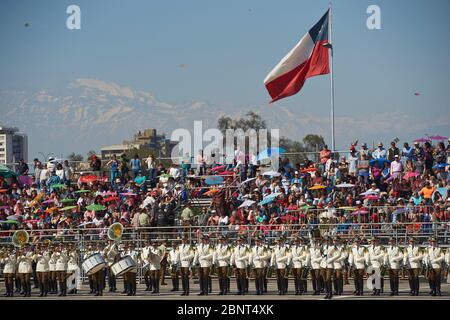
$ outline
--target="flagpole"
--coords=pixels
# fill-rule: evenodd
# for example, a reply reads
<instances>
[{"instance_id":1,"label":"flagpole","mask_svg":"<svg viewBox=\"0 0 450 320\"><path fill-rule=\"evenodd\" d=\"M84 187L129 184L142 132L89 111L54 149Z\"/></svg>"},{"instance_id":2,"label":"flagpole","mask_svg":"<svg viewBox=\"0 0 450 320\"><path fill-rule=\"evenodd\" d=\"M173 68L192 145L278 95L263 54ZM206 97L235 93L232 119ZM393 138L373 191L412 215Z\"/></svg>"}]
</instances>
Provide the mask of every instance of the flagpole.
<instances>
[{"instance_id":1,"label":"flagpole","mask_svg":"<svg viewBox=\"0 0 450 320\"><path fill-rule=\"evenodd\" d=\"M334 156L335 148L335 133L334 112L334 87L333 66L333 57L334 45L332 39L332 4L330 0L329 13L329 42L331 45L330 71L331 93L331 130L332 148L331 150Z\"/></svg>"}]
</instances>

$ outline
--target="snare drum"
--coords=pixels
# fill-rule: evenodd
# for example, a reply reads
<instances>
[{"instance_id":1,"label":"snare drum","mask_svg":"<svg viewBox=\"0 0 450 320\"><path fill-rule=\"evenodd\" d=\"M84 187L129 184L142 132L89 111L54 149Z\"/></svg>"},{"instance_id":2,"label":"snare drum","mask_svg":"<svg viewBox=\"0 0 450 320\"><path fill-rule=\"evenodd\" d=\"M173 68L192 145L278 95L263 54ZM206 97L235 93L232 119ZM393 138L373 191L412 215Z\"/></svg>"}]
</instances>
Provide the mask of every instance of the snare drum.
<instances>
[{"instance_id":1,"label":"snare drum","mask_svg":"<svg viewBox=\"0 0 450 320\"><path fill-rule=\"evenodd\" d=\"M111 271L115 274L113 275L118 276L122 274L127 272L136 267L136 263L135 262L130 256L127 256L125 257L116 263L111 266Z\"/></svg>"},{"instance_id":2,"label":"snare drum","mask_svg":"<svg viewBox=\"0 0 450 320\"><path fill-rule=\"evenodd\" d=\"M82 264L82 267L88 276L97 272L105 267L105 262L101 254L100 253L96 253L87 258Z\"/></svg>"}]
</instances>

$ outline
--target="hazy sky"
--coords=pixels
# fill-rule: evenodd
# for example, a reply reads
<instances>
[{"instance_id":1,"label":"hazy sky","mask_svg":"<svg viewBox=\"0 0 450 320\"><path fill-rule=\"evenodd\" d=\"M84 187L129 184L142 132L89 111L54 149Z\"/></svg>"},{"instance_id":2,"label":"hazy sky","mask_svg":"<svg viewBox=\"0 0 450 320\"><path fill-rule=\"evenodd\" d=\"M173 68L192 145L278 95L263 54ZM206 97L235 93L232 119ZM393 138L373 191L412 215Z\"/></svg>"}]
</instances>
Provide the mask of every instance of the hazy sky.
<instances>
[{"instance_id":1,"label":"hazy sky","mask_svg":"<svg viewBox=\"0 0 450 320\"><path fill-rule=\"evenodd\" d=\"M32 1L0 1L0 88L5 89L51 89L79 78L95 78L151 92L161 101L177 104L205 101L213 105L252 105L273 108L282 105L322 117L329 117L329 76L321 76L308 80L300 93L269 106L269 96L264 87L263 78L325 12L329 2L325 0L302 1L298 0L132 0L123 1L111 0ZM369 126L378 115L396 111L394 117L405 117L412 127L422 118L429 133L450 134L450 114L448 104L450 96L450 18L450 1L442 0L370 0L333 1L333 31L335 58L336 117L367 117ZM75 3L81 7L81 30L67 30L66 25L66 7ZM368 30L366 26L367 8L371 3L381 7L381 30Z\"/></svg>"}]
</instances>

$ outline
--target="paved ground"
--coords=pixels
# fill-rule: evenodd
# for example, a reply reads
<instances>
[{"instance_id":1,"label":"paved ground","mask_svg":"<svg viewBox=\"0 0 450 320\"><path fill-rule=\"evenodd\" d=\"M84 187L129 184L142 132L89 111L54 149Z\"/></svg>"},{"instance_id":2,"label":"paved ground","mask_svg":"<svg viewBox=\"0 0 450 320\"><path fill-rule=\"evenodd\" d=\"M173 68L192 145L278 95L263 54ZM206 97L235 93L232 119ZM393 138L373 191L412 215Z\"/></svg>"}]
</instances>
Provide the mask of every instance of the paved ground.
<instances>
[{"instance_id":1,"label":"paved ground","mask_svg":"<svg viewBox=\"0 0 450 320\"><path fill-rule=\"evenodd\" d=\"M233 278L231 284L231 288L232 294L224 296L217 295L218 291L218 282L213 278L213 292L206 297L202 296L196 296L199 292L199 287L197 283L191 282L191 291L190 296L180 296L181 292L171 292L172 287L170 279L167 279L168 286L161 286L159 295L144 291L145 287L143 284L138 284L137 291L137 296L130 297L120 293L123 289L123 283L120 279L117 284L119 292L111 293L105 290L103 296L99 297L89 294L89 287L85 283L80 291L79 289L77 295L69 294L65 297L59 297L56 295L50 295L45 298L39 298L39 289L32 289L32 297L26 298L16 294L15 298L7 298L3 296L5 284L1 283L0 300L13 299L21 300L30 299L35 300L39 299L72 300L142 300L148 299L179 300L234 300L238 299L245 300L263 300L267 299L280 300L323 300L324 295L318 296L314 296L310 294L299 296L293 295L293 282L290 278L289 289L289 294L284 296L278 296L276 289L276 282L273 278L269 280L268 294L261 296L254 295L254 282L250 281L250 293L243 296L235 295L236 289L236 285ZM442 283L442 292L443 296L437 297L432 297L428 295L429 290L428 283L421 281L420 287L421 291L420 296L409 296L408 280L400 280L400 296L389 297L389 281L385 281L385 292L378 296L372 296L370 291L366 288L364 296L357 297L352 295L354 287L351 279L349 285L345 285L344 290L344 294L340 296L334 296L333 299L340 300L369 300L373 299L404 300L421 300L425 299L442 300L450 300L450 284ZM311 293L311 284L308 280L308 289Z\"/></svg>"}]
</instances>

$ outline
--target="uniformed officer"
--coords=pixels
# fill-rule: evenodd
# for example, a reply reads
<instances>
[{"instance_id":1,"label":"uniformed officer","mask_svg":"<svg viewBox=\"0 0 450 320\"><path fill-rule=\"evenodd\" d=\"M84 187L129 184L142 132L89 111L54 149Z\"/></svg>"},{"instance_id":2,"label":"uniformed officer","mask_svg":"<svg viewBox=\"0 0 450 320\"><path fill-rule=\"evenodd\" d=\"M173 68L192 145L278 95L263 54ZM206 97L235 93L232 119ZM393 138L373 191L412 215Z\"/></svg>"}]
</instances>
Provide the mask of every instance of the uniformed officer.
<instances>
[{"instance_id":1,"label":"uniformed officer","mask_svg":"<svg viewBox=\"0 0 450 320\"><path fill-rule=\"evenodd\" d=\"M431 294L433 296L441 296L441 276L442 264L445 258L445 255L441 248L438 247L437 239L433 237L430 241L430 245L426 251L426 264L429 269L429 277L432 291Z\"/></svg>"},{"instance_id":2,"label":"uniformed officer","mask_svg":"<svg viewBox=\"0 0 450 320\"><path fill-rule=\"evenodd\" d=\"M56 294L58 290L57 287L57 277L56 264L59 250L56 244L55 245L54 244L50 253L49 268L49 293L54 294Z\"/></svg>"},{"instance_id":3,"label":"uniformed officer","mask_svg":"<svg viewBox=\"0 0 450 320\"><path fill-rule=\"evenodd\" d=\"M168 253L168 263L170 267L171 273L172 284L173 288L171 289L172 293L174 291L178 291L179 289L179 273L180 275L179 266L179 255L177 241L172 241L172 248Z\"/></svg>"},{"instance_id":4,"label":"uniformed officer","mask_svg":"<svg viewBox=\"0 0 450 320\"><path fill-rule=\"evenodd\" d=\"M136 266L132 268L123 274L124 282L124 287L126 288L126 292L122 292L127 294L127 296L135 296L136 294L136 280L138 257L138 252L136 251L134 243L127 243L125 246L123 253L122 251L122 256L121 258L128 256L134 261L135 265Z\"/></svg>"},{"instance_id":5,"label":"uniformed officer","mask_svg":"<svg viewBox=\"0 0 450 320\"><path fill-rule=\"evenodd\" d=\"M59 250L56 254L56 268L58 283L59 281L60 292L58 296L66 296L67 292L67 285L66 281L67 277L67 272L68 254L67 250L63 244L60 244L60 246Z\"/></svg>"},{"instance_id":6,"label":"uniformed officer","mask_svg":"<svg viewBox=\"0 0 450 320\"><path fill-rule=\"evenodd\" d=\"M149 252L151 249L151 241L147 240L145 245L142 249L140 256L140 260L142 261L143 265L144 279L146 286L145 292L146 291L152 291L153 287L153 282L151 281L150 272L150 268L148 260Z\"/></svg>"},{"instance_id":7,"label":"uniformed officer","mask_svg":"<svg viewBox=\"0 0 450 320\"><path fill-rule=\"evenodd\" d=\"M363 284L363 278L364 274L367 251L364 247L360 245L360 240L357 236L354 240L354 244L348 258L349 263L350 267L354 269L354 276L355 290L353 294L357 296L362 296L364 291Z\"/></svg>"},{"instance_id":8,"label":"uniformed officer","mask_svg":"<svg viewBox=\"0 0 450 320\"><path fill-rule=\"evenodd\" d=\"M105 274L108 278L109 293L110 292L116 292L117 289L116 278L114 274L111 269L112 265L120 260L120 254L118 246L116 242L112 240L109 240L109 242L104 251L105 261L106 263Z\"/></svg>"},{"instance_id":9,"label":"uniformed officer","mask_svg":"<svg viewBox=\"0 0 450 320\"><path fill-rule=\"evenodd\" d=\"M246 287L247 273L246 275L247 269L248 264L249 266L249 261L251 254L249 248L245 244L246 236L240 235L237 240L237 244L234 248L231 258L231 264L235 267L236 281L238 290L237 295L245 295Z\"/></svg>"},{"instance_id":10,"label":"uniformed officer","mask_svg":"<svg viewBox=\"0 0 450 320\"><path fill-rule=\"evenodd\" d=\"M262 235L258 235L255 239L255 245L251 249L251 256L250 261L253 266L254 270L255 281L256 295L263 295L264 291L264 271L268 264L271 258L271 254L267 248L264 244L264 238Z\"/></svg>"},{"instance_id":11,"label":"uniformed officer","mask_svg":"<svg viewBox=\"0 0 450 320\"><path fill-rule=\"evenodd\" d=\"M194 247L189 244L189 239L187 235L183 235L182 242L179 246L179 262L181 269L181 276L183 291L182 296L189 295L189 284L190 270L193 260L195 256L195 252Z\"/></svg>"},{"instance_id":12,"label":"uniformed officer","mask_svg":"<svg viewBox=\"0 0 450 320\"><path fill-rule=\"evenodd\" d=\"M330 237L326 237L326 244L322 248L322 255L323 259L321 261L321 274L326 294L324 298L327 299L331 299L333 294L332 281L334 270L334 262L340 258L340 252L337 248L337 246L333 245Z\"/></svg>"},{"instance_id":13,"label":"uniformed officer","mask_svg":"<svg viewBox=\"0 0 450 320\"><path fill-rule=\"evenodd\" d=\"M78 267L78 257L79 257L77 249L74 246L72 242L70 245L69 243L68 254L67 273L67 277L68 279L66 285L66 287L68 282L69 284L69 279L72 275L76 274ZM76 286L68 293L72 293L76 294L77 292ZM76 282L76 277L75 280Z\"/></svg>"},{"instance_id":14,"label":"uniformed officer","mask_svg":"<svg viewBox=\"0 0 450 320\"><path fill-rule=\"evenodd\" d=\"M103 291L105 287L105 266L98 271L94 273L93 274L93 284L94 288L95 296L101 296L103 295ZM100 243L98 243L96 249L93 253L102 255L104 259L104 251L105 253L104 246Z\"/></svg>"},{"instance_id":15,"label":"uniformed officer","mask_svg":"<svg viewBox=\"0 0 450 320\"><path fill-rule=\"evenodd\" d=\"M409 240L409 244L407 248L406 252L404 256L404 264L407 265L408 271L408 277L411 291L410 292L410 296L418 296L420 287L419 282L419 275L421 268L421 262L423 258L423 255L419 247L415 244L415 240L411 237Z\"/></svg>"},{"instance_id":16,"label":"uniformed officer","mask_svg":"<svg viewBox=\"0 0 450 320\"><path fill-rule=\"evenodd\" d=\"M309 254L309 249L304 244L304 239L299 235L297 235L294 240L294 244L291 248L291 256L290 260L291 262L294 280L295 288L295 295L301 295L306 293L306 288L305 284L306 280L302 278L304 269L308 267L307 262Z\"/></svg>"},{"instance_id":17,"label":"uniformed officer","mask_svg":"<svg viewBox=\"0 0 450 320\"><path fill-rule=\"evenodd\" d=\"M368 254L366 259L366 264L372 267L373 272L377 273L381 276L381 269L383 265L384 261L385 254L384 249L380 246L377 238L372 237L369 239ZM372 295L380 295L382 287L382 281L380 278L380 286L378 289L376 282L375 284Z\"/></svg>"},{"instance_id":18,"label":"uniformed officer","mask_svg":"<svg viewBox=\"0 0 450 320\"><path fill-rule=\"evenodd\" d=\"M13 252L13 249L9 249L4 255L2 259L1 258L1 262L4 266L3 273L4 274L6 291L5 296L8 297L13 297L14 295L14 277L16 272L17 260L17 256L15 252Z\"/></svg>"},{"instance_id":19,"label":"uniformed officer","mask_svg":"<svg viewBox=\"0 0 450 320\"><path fill-rule=\"evenodd\" d=\"M168 264L168 251L166 245L164 241L163 240L160 246L159 245L159 249L161 252L161 259L160 266L161 264L160 273L160 284L163 285L167 285L167 283L165 283L165 276Z\"/></svg>"},{"instance_id":20,"label":"uniformed officer","mask_svg":"<svg viewBox=\"0 0 450 320\"><path fill-rule=\"evenodd\" d=\"M196 252L194 260L194 264L198 266L199 283L200 287L200 293L197 295L208 295L209 291L209 279L210 271L212 264L214 252L214 248L209 242L209 237L206 233L201 236L202 242L196 246Z\"/></svg>"},{"instance_id":21,"label":"uniformed officer","mask_svg":"<svg viewBox=\"0 0 450 320\"><path fill-rule=\"evenodd\" d=\"M276 271L277 279L277 286L279 295L285 295L287 292L288 278L287 280L286 267L289 265L290 261L289 262L290 254L289 247L286 243L286 239L282 234L277 241L277 245L274 246L271 259L270 265L274 267Z\"/></svg>"},{"instance_id":22,"label":"uniformed officer","mask_svg":"<svg viewBox=\"0 0 450 320\"><path fill-rule=\"evenodd\" d=\"M47 296L48 290L49 265L50 258L50 254L46 249L42 248L38 250L34 256L34 260L36 261L36 270L37 276L39 283L40 293L39 297Z\"/></svg>"},{"instance_id":23,"label":"uniformed officer","mask_svg":"<svg viewBox=\"0 0 450 320\"><path fill-rule=\"evenodd\" d=\"M150 274L150 282L153 289L152 294L159 293L159 289L160 283L159 284L161 265L161 261L163 257L164 252L162 252L158 245L157 239L151 239L151 247L148 252L147 261L149 262Z\"/></svg>"},{"instance_id":24,"label":"uniformed officer","mask_svg":"<svg viewBox=\"0 0 450 320\"><path fill-rule=\"evenodd\" d=\"M400 264L403 259L403 254L401 250L395 243L395 239L391 237L389 240L389 244L387 249L386 256L385 260L388 268L390 283L391 292L390 296L399 295L399 276Z\"/></svg>"},{"instance_id":25,"label":"uniformed officer","mask_svg":"<svg viewBox=\"0 0 450 320\"><path fill-rule=\"evenodd\" d=\"M311 278L313 289L313 295L319 295L320 293L320 265L322 260L322 256L320 243L317 239L313 239L312 238L311 243L309 250L310 261L311 273Z\"/></svg>"},{"instance_id":26,"label":"uniformed officer","mask_svg":"<svg viewBox=\"0 0 450 320\"><path fill-rule=\"evenodd\" d=\"M340 236L333 237L333 244L335 248L334 255L336 258L333 263L334 273L333 281L334 289L334 295L341 295L343 292L344 280L343 271L345 267L345 263L348 258L348 253L345 247L341 242Z\"/></svg>"},{"instance_id":27,"label":"uniformed officer","mask_svg":"<svg viewBox=\"0 0 450 320\"><path fill-rule=\"evenodd\" d=\"M21 280L21 283L23 287L24 293L23 295L26 297L30 297L31 295L31 278L32 270L33 252L32 252L30 247L27 246L20 255L18 259L18 274Z\"/></svg>"},{"instance_id":28,"label":"uniformed officer","mask_svg":"<svg viewBox=\"0 0 450 320\"><path fill-rule=\"evenodd\" d=\"M84 253L83 257L83 261L87 259L89 257L94 253L94 248L91 242L87 246L86 250ZM88 275L88 279L90 290L90 294L94 293L94 286L93 275L91 274Z\"/></svg>"},{"instance_id":29,"label":"uniformed officer","mask_svg":"<svg viewBox=\"0 0 450 320\"><path fill-rule=\"evenodd\" d=\"M220 243L216 246L214 254L213 263L217 267L218 275L219 287L219 291L218 295L226 295L229 291L229 284L230 280L228 276L228 269L229 269L232 252L232 248L227 242L227 238L225 235L221 235L219 239Z\"/></svg>"}]
</instances>

